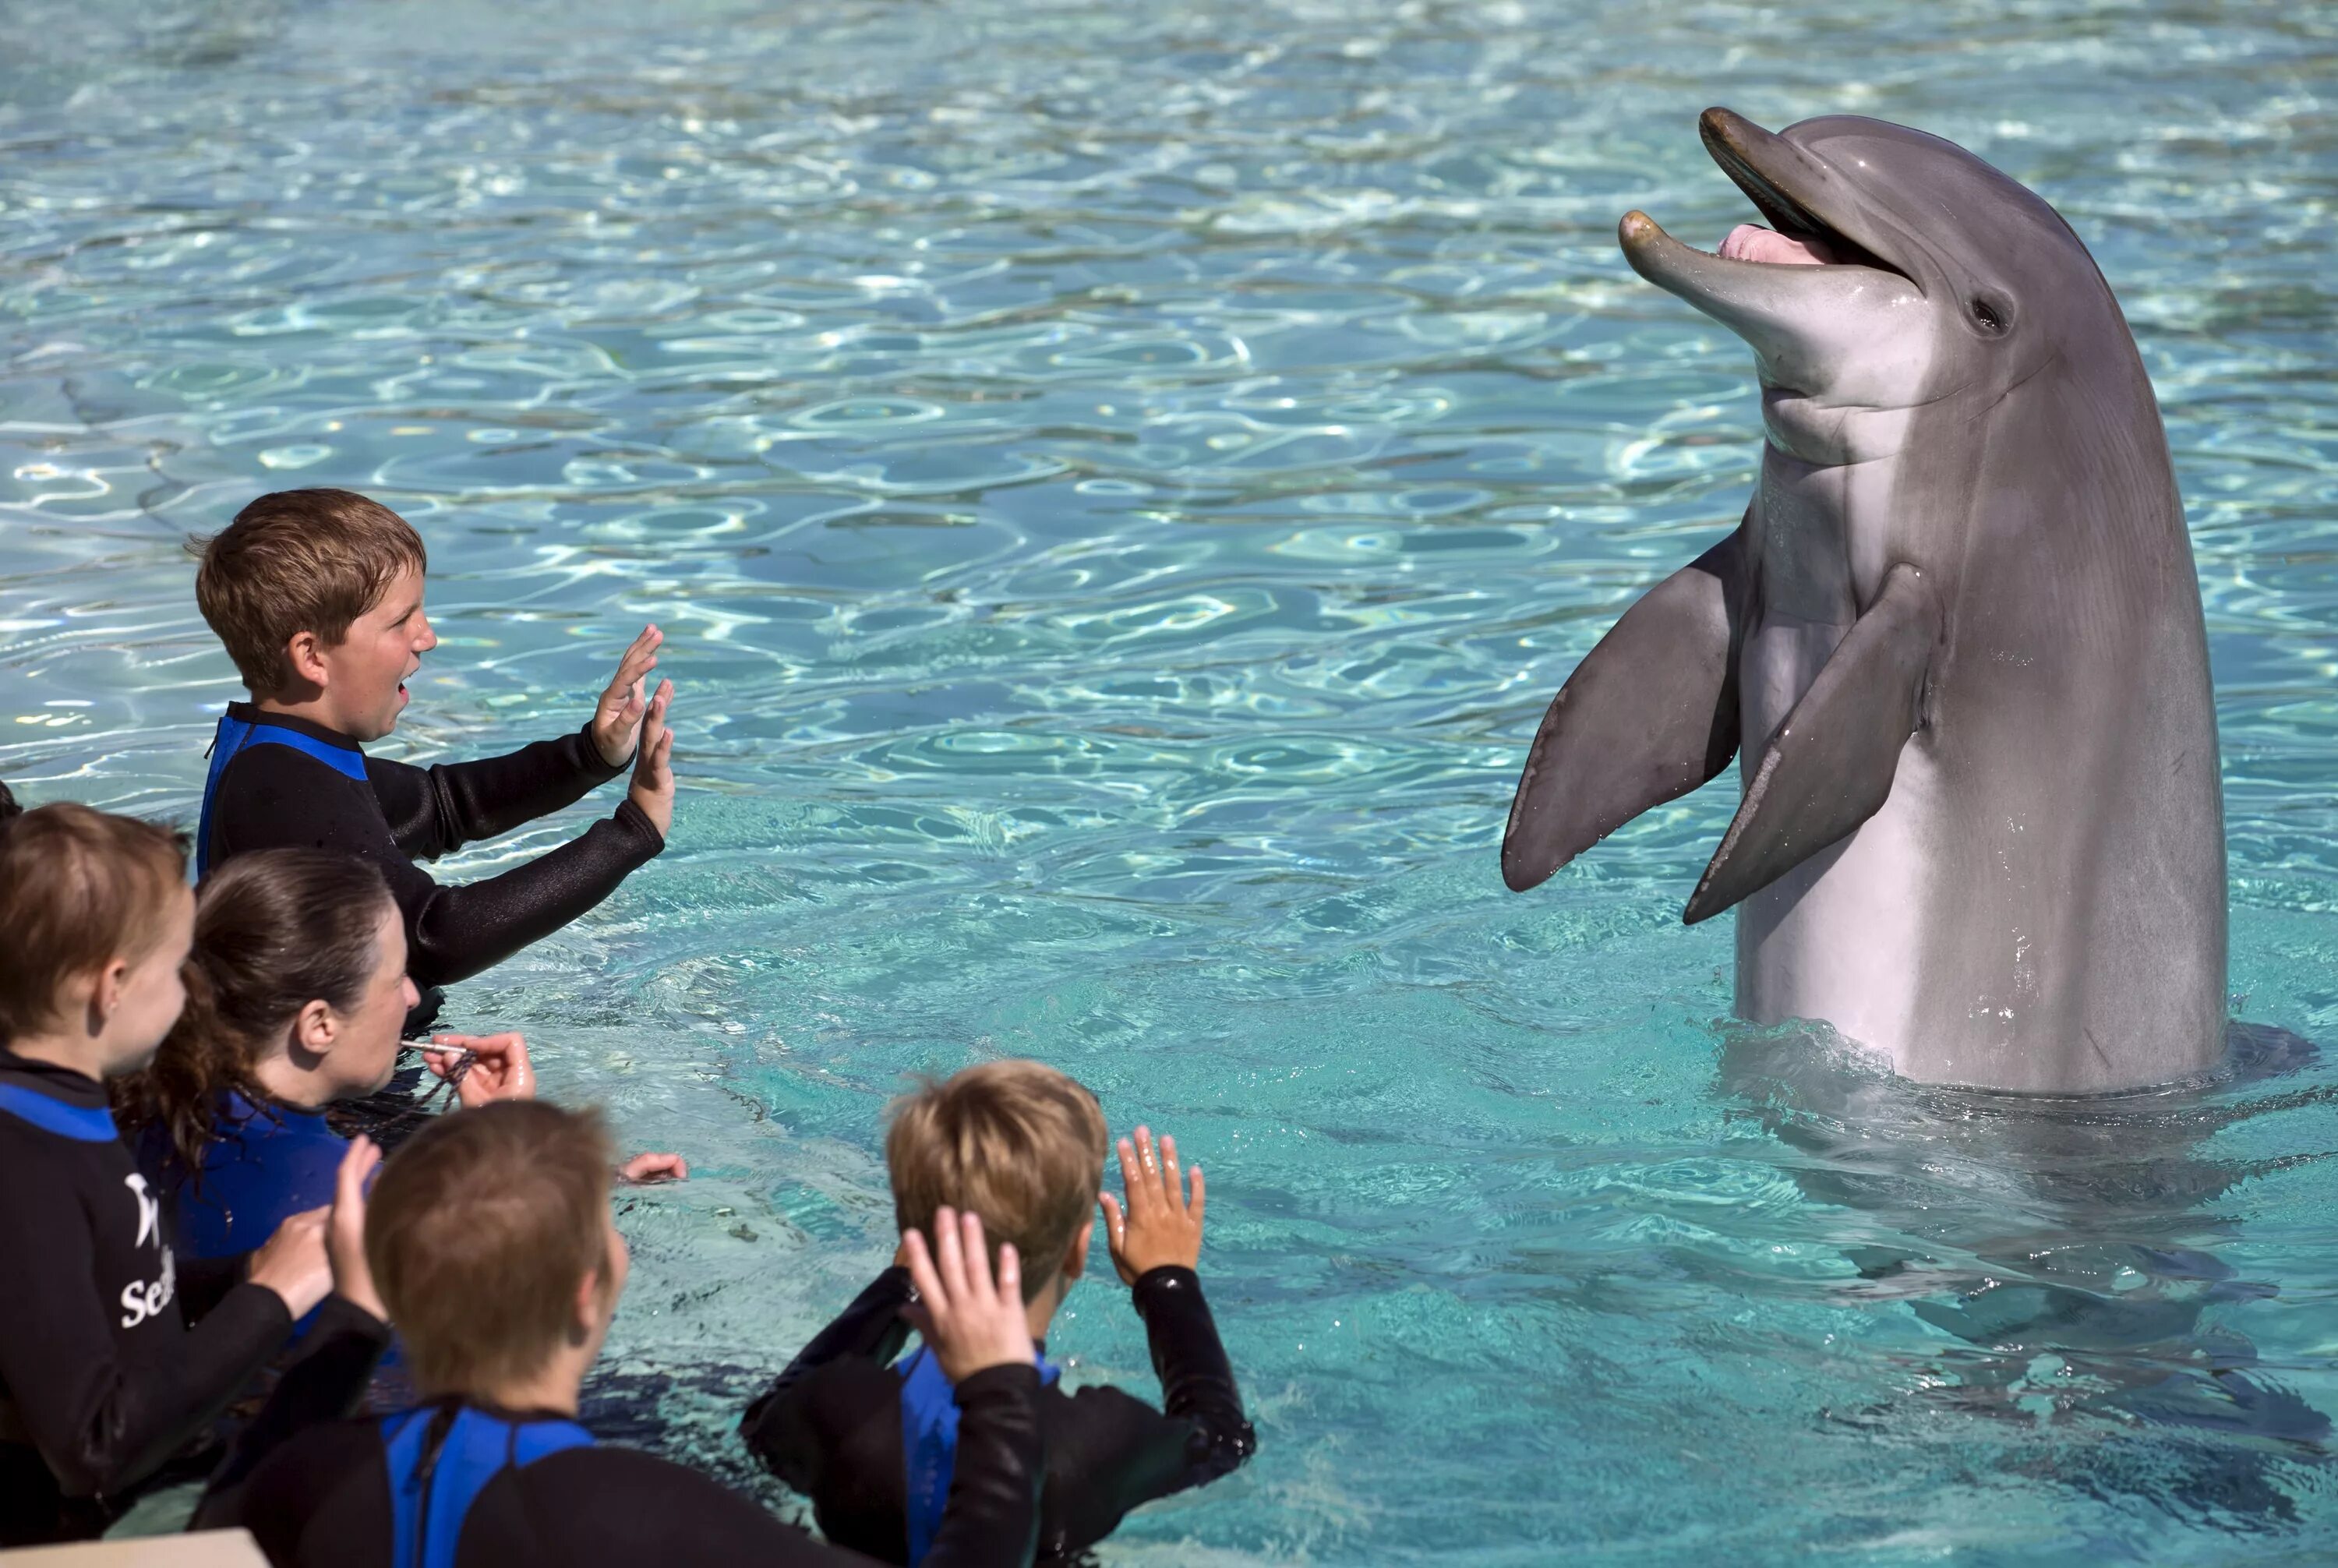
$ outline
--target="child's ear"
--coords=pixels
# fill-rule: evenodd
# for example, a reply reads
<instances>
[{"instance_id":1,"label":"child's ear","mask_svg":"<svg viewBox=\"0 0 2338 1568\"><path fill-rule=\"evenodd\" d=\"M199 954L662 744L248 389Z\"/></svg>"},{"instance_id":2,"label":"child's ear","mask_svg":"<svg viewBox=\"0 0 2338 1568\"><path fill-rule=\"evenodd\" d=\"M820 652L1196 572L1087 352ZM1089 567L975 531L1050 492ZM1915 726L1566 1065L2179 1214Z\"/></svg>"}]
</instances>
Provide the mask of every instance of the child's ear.
<instances>
[{"instance_id":1,"label":"child's ear","mask_svg":"<svg viewBox=\"0 0 2338 1568\"><path fill-rule=\"evenodd\" d=\"M568 1331L571 1343L580 1345L588 1342L600 1328L604 1309L603 1269L596 1268L587 1271L580 1280L572 1307L572 1320Z\"/></svg>"},{"instance_id":2,"label":"child's ear","mask_svg":"<svg viewBox=\"0 0 2338 1568\"><path fill-rule=\"evenodd\" d=\"M1062 1266L1062 1274L1067 1279L1076 1280L1083 1277L1093 1240L1095 1221L1091 1219L1082 1228L1071 1245Z\"/></svg>"},{"instance_id":3,"label":"child's ear","mask_svg":"<svg viewBox=\"0 0 2338 1568\"><path fill-rule=\"evenodd\" d=\"M131 966L126 959L117 956L90 973L90 989L86 1006L95 1028L102 1030L121 1006Z\"/></svg>"},{"instance_id":4,"label":"child's ear","mask_svg":"<svg viewBox=\"0 0 2338 1568\"><path fill-rule=\"evenodd\" d=\"M329 669L322 658L323 643L314 632L301 631L294 633L286 644L286 658L290 669L300 681L321 688L329 683Z\"/></svg>"}]
</instances>

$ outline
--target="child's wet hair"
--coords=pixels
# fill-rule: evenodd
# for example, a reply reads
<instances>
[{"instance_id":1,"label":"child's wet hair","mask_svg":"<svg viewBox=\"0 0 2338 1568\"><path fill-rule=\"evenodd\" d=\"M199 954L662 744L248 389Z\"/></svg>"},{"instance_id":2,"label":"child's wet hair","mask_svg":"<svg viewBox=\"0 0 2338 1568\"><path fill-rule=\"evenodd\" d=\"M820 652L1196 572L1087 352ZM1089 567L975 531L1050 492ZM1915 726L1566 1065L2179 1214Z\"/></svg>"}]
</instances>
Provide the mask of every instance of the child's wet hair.
<instances>
[{"instance_id":1,"label":"child's wet hair","mask_svg":"<svg viewBox=\"0 0 2338 1568\"><path fill-rule=\"evenodd\" d=\"M0 1040L40 1033L56 1025L58 995L69 980L100 969L117 957L133 962L144 958L165 935L172 890L184 887L185 855L182 839L164 827L62 801L19 813L0 834L0 932L6 933L7 960L0 963Z\"/></svg>"},{"instance_id":2,"label":"child's wet hair","mask_svg":"<svg viewBox=\"0 0 2338 1568\"><path fill-rule=\"evenodd\" d=\"M132 1125L161 1125L184 1171L200 1173L224 1091L257 1092L253 1072L310 1000L322 1000L341 1014L355 1011L380 963L380 924L397 907L378 867L359 857L310 849L273 849L240 856L206 878L199 889L192 945L183 970L188 1003L148 1068L114 1085L115 1104Z\"/></svg>"},{"instance_id":3,"label":"child's wet hair","mask_svg":"<svg viewBox=\"0 0 2338 1568\"><path fill-rule=\"evenodd\" d=\"M426 571L427 555L418 533L394 511L361 495L340 489L311 488L269 493L252 501L216 536L190 536L185 548L200 561L196 587L198 606L256 699L275 695L290 684L286 649L293 635L306 630L329 647L341 642L352 623L374 607L402 570Z\"/></svg>"}]
</instances>

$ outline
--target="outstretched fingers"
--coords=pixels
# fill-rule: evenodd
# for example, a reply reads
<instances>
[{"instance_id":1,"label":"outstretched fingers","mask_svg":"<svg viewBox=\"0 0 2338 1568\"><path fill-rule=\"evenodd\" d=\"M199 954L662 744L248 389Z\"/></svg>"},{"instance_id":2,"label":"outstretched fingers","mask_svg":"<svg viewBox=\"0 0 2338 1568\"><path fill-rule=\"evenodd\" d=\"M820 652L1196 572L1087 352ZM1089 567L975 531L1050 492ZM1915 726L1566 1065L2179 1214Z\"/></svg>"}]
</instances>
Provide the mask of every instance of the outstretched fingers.
<instances>
[{"instance_id":1,"label":"outstretched fingers","mask_svg":"<svg viewBox=\"0 0 2338 1568\"><path fill-rule=\"evenodd\" d=\"M658 651L663 640L662 631L653 623L644 628L624 652L607 689L609 693L614 694L627 687L637 689L646 673L656 665Z\"/></svg>"}]
</instances>

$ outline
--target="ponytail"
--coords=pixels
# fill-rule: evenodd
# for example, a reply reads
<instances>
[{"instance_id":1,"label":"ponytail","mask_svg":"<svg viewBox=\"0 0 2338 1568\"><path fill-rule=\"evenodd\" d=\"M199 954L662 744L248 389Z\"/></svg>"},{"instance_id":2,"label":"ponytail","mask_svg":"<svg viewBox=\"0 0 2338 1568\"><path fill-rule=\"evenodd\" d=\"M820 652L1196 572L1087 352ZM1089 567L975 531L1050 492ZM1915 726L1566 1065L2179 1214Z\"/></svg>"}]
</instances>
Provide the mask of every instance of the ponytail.
<instances>
[{"instance_id":1,"label":"ponytail","mask_svg":"<svg viewBox=\"0 0 2338 1568\"><path fill-rule=\"evenodd\" d=\"M159 1128L168 1137L175 1162L191 1177L201 1170L205 1150L214 1138L221 1101L229 1091L257 1096L256 1068L281 1047L285 1034L308 1002L319 999L340 1014L355 1010L379 960L378 928L392 898L378 868L360 858L305 849L279 849L241 855L200 887L193 944L185 967L186 1005L147 1070L117 1083L115 1107L133 1126Z\"/></svg>"}]
</instances>

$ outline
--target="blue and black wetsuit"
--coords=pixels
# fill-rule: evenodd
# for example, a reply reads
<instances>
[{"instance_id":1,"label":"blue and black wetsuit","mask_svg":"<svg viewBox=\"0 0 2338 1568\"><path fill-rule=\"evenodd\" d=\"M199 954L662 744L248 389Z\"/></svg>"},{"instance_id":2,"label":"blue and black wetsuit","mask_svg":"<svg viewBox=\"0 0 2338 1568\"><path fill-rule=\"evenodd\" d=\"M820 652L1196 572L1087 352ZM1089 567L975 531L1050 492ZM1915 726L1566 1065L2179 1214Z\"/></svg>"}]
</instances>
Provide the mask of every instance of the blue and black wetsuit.
<instances>
[{"instance_id":1,"label":"blue and black wetsuit","mask_svg":"<svg viewBox=\"0 0 2338 1568\"><path fill-rule=\"evenodd\" d=\"M922 1387L923 1355L890 1366L908 1338L900 1310L914 1294L906 1269L889 1268L809 1345L745 1414L742 1435L768 1468L813 1503L815 1519L827 1538L892 1564L918 1563L926 1479L934 1471L938 1436L931 1389ZM1256 1449L1227 1358L1194 1271L1166 1266L1148 1271L1132 1287L1133 1302L1144 1322L1165 1408L1158 1410L1115 1387L1089 1387L1067 1395L1050 1377L1037 1397L1047 1455L1037 1562L1068 1564L1112 1533L1127 1512L1143 1503L1209 1482L1236 1468Z\"/></svg>"},{"instance_id":2,"label":"blue and black wetsuit","mask_svg":"<svg viewBox=\"0 0 2338 1568\"><path fill-rule=\"evenodd\" d=\"M231 1508L206 1502L197 1524L249 1527L275 1568L693 1568L751 1563L775 1568L830 1568L863 1560L819 1543L700 1473L638 1451L596 1446L585 1430L563 1415L516 1413L450 1399L376 1421L331 1424L303 1433L260 1465ZM956 1476L929 1563L937 1568L1013 1568L1031 1563L1042 1460L1034 1368L1006 1366L977 1374L958 1387L962 1418Z\"/></svg>"},{"instance_id":3,"label":"blue and black wetsuit","mask_svg":"<svg viewBox=\"0 0 2338 1568\"><path fill-rule=\"evenodd\" d=\"M349 1142L329 1125L325 1113L268 1102L256 1102L237 1091L227 1091L216 1100L211 1142L206 1145L201 1172L185 1172L160 1123L142 1128L136 1142L142 1168L172 1197L176 1234L182 1257L207 1260L247 1253L261 1244L291 1215L333 1202L339 1163Z\"/></svg>"},{"instance_id":4,"label":"blue and black wetsuit","mask_svg":"<svg viewBox=\"0 0 2338 1568\"><path fill-rule=\"evenodd\" d=\"M405 917L409 943L408 973L424 990L470 977L574 920L604 899L629 873L661 852L664 838L630 799L579 838L500 875L459 887L442 887L415 864L503 834L569 804L625 771L603 760L586 729L497 758L422 768L367 757L356 741L319 724L231 702L214 740L197 845L199 875L245 851L276 848L322 848L360 854L378 864Z\"/></svg>"},{"instance_id":5,"label":"blue and black wetsuit","mask_svg":"<svg viewBox=\"0 0 2338 1568\"><path fill-rule=\"evenodd\" d=\"M90 1077L0 1051L0 1546L94 1536L189 1446L285 1342L292 1323L278 1294L241 1280L241 1258L182 1261L175 1253L163 1203L115 1132L103 1086ZM365 1363L325 1386L298 1378L267 1421L331 1417L344 1411L372 1367ZM367 1314L338 1299L328 1341L351 1329L378 1346L388 1332Z\"/></svg>"}]
</instances>

